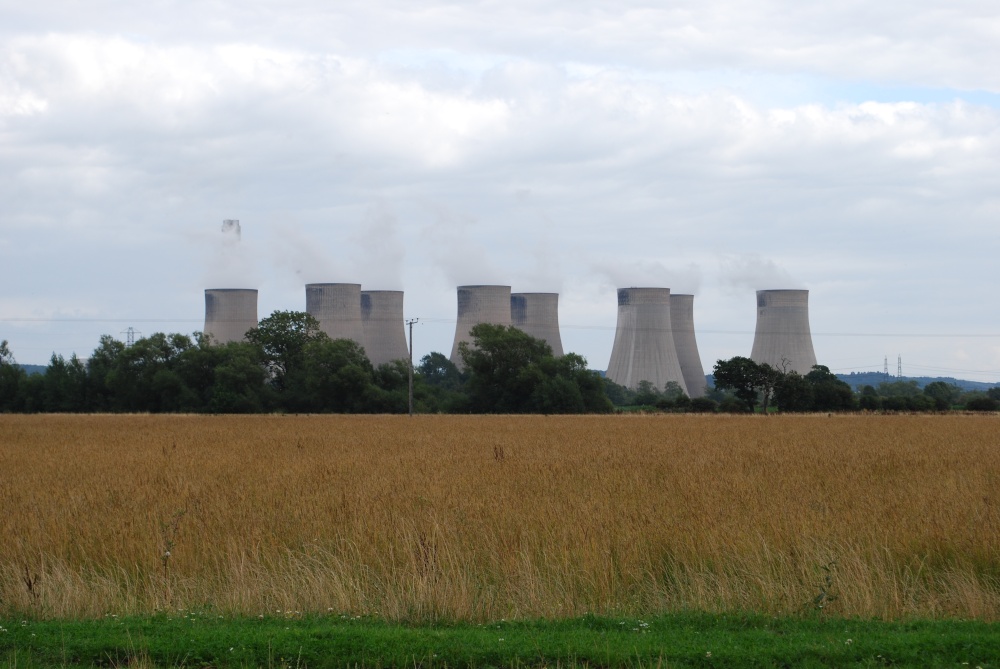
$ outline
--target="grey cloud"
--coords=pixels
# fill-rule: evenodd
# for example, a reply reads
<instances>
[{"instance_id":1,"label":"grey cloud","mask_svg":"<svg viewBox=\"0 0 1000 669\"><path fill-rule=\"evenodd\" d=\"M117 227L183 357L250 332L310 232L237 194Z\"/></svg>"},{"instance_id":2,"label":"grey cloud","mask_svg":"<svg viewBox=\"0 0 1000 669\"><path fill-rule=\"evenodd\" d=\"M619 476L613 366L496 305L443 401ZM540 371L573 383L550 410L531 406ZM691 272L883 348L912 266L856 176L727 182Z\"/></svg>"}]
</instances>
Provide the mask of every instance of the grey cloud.
<instances>
[{"instance_id":1,"label":"grey cloud","mask_svg":"<svg viewBox=\"0 0 1000 669\"><path fill-rule=\"evenodd\" d=\"M0 284L32 286L30 303L142 316L148 303L181 315L184 332L200 318L202 288L235 281L261 288L262 303L298 307L303 282L333 280L394 283L407 291L407 313L449 317L457 283L505 283L524 290L561 290L583 319L614 318L613 284L653 283L699 294L698 309L716 330L727 330L728 309L763 282L786 281L813 289L816 323L837 314L853 329L921 328L930 300L950 305L948 328L967 332L1000 329L994 317L968 307L992 301L1000 154L998 109L966 103L873 103L862 97L834 105L815 100L778 105L754 94L758 67L774 89L796 77L823 76L992 89L998 40L985 40L991 24L974 20L986 5L916 3L902 17L892 4L863 9L782 4L689 3L658 11L627 2L610 10L597 5L350 3L328 6L212 3L188 6L183 28L154 8L124 9L104 22L82 15L76 3L45 2L17 8L0 32ZM608 332L598 327L575 334L581 352L600 364L611 350ZM52 334L50 350L87 352L100 333L80 331L76 341ZM231 216L245 223L239 251L221 245L220 221ZM835 337L823 343L830 356L848 358L856 344ZM940 366L959 366L959 354L944 346L934 356ZM743 344L706 340L705 359ZM981 347L982 369L1000 369L994 349ZM117 278L142 274L143 297ZM86 8L97 17L113 5L96 2ZM451 344L424 339L420 345L445 351ZM912 354L931 357L922 343Z\"/></svg>"}]
</instances>

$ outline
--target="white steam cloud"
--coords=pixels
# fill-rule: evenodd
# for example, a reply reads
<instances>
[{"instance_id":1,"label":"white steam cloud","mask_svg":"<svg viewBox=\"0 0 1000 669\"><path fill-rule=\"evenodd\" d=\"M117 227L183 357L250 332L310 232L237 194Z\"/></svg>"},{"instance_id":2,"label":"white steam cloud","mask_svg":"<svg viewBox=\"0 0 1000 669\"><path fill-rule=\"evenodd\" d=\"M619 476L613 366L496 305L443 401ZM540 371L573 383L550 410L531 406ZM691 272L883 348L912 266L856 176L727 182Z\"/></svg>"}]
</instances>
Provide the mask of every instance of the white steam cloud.
<instances>
[{"instance_id":1,"label":"white steam cloud","mask_svg":"<svg viewBox=\"0 0 1000 669\"><path fill-rule=\"evenodd\" d=\"M796 280L785 270L781 268L772 260L764 258L757 254L728 255L720 258L720 267L721 283L725 291L734 294L742 294L748 291L775 289L800 289L805 287L802 283Z\"/></svg>"}]
</instances>

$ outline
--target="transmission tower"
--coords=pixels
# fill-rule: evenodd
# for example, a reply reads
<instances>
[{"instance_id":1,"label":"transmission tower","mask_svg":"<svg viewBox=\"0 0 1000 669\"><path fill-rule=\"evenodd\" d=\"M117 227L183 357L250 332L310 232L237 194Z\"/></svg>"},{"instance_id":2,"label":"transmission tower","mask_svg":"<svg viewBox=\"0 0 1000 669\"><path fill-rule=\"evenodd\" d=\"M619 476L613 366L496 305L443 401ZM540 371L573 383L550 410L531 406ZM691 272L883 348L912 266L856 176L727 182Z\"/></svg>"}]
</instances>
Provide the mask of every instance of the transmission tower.
<instances>
[{"instance_id":1,"label":"transmission tower","mask_svg":"<svg viewBox=\"0 0 1000 669\"><path fill-rule=\"evenodd\" d=\"M902 378L902 368L901 355L898 355L897 360L897 378Z\"/></svg>"},{"instance_id":2,"label":"transmission tower","mask_svg":"<svg viewBox=\"0 0 1000 669\"><path fill-rule=\"evenodd\" d=\"M129 326L127 330L122 331L120 334L125 335L126 339L126 346L131 347L135 342L135 338L138 333L140 339L143 333L136 331L133 327Z\"/></svg>"}]
</instances>

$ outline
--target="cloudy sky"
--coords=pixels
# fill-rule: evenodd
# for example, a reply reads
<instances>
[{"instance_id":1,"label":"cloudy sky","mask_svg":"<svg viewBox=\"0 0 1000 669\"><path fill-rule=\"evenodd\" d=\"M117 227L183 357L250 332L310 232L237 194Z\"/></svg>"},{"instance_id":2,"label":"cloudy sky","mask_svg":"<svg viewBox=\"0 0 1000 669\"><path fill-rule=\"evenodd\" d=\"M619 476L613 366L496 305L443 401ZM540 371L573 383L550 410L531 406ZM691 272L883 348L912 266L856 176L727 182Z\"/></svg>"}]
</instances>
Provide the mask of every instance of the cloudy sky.
<instances>
[{"instance_id":1,"label":"cloudy sky","mask_svg":"<svg viewBox=\"0 0 1000 669\"><path fill-rule=\"evenodd\" d=\"M52 353L88 355L102 333L201 330L205 287L258 287L261 313L305 307L304 282L343 281L406 291L407 316L417 317L415 352L451 351L457 284L504 283L519 291L559 291L564 345L604 370L610 355L616 317L616 286L652 285L695 294L695 318L703 364L751 351L757 288L807 288L817 357L837 372L878 370L901 354L904 374L1000 381L1000 10L994 0L883 1L719 0L596 3L587 0L423 1L162 1L0 0L0 332L20 363L45 363ZM227 244L221 220L240 219L243 241Z\"/></svg>"}]
</instances>

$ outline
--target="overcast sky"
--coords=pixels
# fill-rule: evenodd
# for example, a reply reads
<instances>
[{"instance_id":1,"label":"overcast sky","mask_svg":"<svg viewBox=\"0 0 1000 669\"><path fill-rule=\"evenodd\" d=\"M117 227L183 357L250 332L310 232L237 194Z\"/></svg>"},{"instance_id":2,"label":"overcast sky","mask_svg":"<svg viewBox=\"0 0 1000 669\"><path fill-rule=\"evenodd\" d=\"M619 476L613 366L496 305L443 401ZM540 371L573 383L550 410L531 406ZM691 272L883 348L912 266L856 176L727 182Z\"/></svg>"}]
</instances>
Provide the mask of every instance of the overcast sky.
<instances>
[{"instance_id":1,"label":"overcast sky","mask_svg":"<svg viewBox=\"0 0 1000 669\"><path fill-rule=\"evenodd\" d=\"M343 281L406 292L406 316L416 317L415 354L452 349L458 284L503 283L518 291L559 291L564 346L606 369L614 337L617 287L651 285L696 294L694 314L703 364L751 352L758 288L808 288L816 356L837 372L878 370L901 354L904 374L1000 381L1000 8L994 0L805 2L798 0L655 2L556 0L480 2L162 1L0 0L0 332L20 363L45 363L53 352L88 357L102 333L191 332L203 328L205 287L259 288L261 314L305 307L304 283ZM242 242L227 245L220 226L226 218L241 220Z\"/></svg>"}]
</instances>

